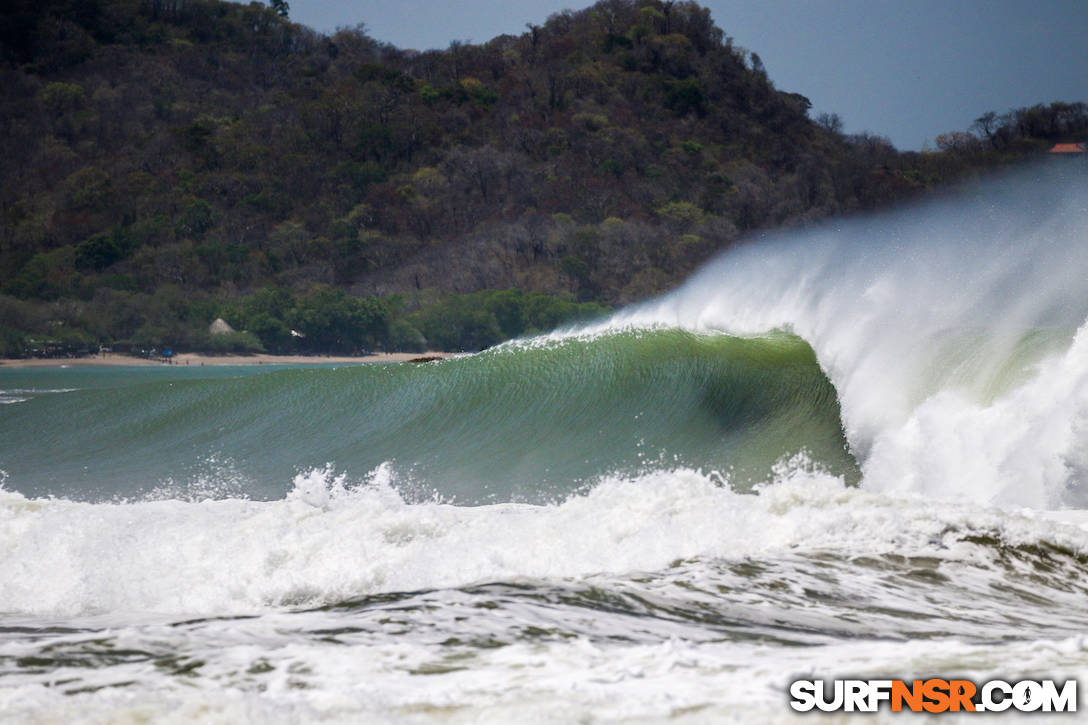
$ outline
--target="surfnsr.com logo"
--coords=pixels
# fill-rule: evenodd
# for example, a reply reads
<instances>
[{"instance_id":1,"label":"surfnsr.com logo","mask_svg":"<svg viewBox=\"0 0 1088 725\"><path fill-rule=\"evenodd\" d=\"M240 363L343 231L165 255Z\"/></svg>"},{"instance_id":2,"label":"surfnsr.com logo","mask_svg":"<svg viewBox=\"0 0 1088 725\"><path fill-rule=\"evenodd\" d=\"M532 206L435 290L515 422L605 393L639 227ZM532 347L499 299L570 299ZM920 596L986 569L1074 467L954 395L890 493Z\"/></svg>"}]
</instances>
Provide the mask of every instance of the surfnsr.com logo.
<instances>
[{"instance_id":1,"label":"surfnsr.com logo","mask_svg":"<svg viewBox=\"0 0 1088 725\"><path fill-rule=\"evenodd\" d=\"M804 712L815 710L826 712L877 712L886 702L893 712L906 711L932 713L955 712L1001 712L1009 710L1024 712L1077 712L1077 680L1069 680L1060 684L1052 680L1025 680L1012 683L1001 680L992 680L978 685L968 680L932 678L907 682L903 680L797 680L790 684L790 705L795 711Z\"/></svg>"}]
</instances>

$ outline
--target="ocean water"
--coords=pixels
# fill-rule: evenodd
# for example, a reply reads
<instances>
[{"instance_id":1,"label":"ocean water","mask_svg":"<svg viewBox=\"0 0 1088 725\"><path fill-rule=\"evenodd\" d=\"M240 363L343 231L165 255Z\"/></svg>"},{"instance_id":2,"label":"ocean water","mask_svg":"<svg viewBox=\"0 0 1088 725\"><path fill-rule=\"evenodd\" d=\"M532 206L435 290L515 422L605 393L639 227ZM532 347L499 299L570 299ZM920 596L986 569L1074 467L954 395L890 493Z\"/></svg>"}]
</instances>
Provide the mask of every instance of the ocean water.
<instances>
[{"instance_id":1,"label":"ocean water","mask_svg":"<svg viewBox=\"0 0 1088 725\"><path fill-rule=\"evenodd\" d=\"M1074 679L1088 683L1088 177L1070 168L1036 167L959 191L936 203L754 240L713 261L675 292L586 325L435 363L312 367L0 369L0 720L14 722L362 722L389 723L542 722L793 722L787 689L793 679L871 678ZM864 716L869 722L927 719L887 713Z\"/></svg>"}]
</instances>

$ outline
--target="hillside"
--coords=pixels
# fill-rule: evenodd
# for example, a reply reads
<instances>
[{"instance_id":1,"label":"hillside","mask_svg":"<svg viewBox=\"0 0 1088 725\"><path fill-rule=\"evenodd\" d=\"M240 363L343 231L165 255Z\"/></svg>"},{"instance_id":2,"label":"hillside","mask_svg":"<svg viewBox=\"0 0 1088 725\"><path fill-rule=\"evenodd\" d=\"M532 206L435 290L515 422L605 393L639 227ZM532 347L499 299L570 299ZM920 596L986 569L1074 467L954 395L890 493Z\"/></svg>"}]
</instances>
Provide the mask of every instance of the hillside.
<instances>
[{"instance_id":1,"label":"hillside","mask_svg":"<svg viewBox=\"0 0 1088 725\"><path fill-rule=\"evenodd\" d=\"M107 342L192 349L344 350L438 346L471 349L655 294L674 284L709 256L755 230L812 221L901 199L1088 129L1085 104L1060 104L980 117L978 135L960 132L938 138L940 153L902 154L877 135L844 136L834 115L810 120L805 96L775 89L756 54L738 47L695 2L604 0L583 11L560 13L516 36L420 53L380 44L359 27L323 37L264 7L207 0L17 1L4 7L0 53L0 354L20 354L30 338L88 345ZM247 334L212 340L206 325L219 315Z\"/></svg>"}]
</instances>

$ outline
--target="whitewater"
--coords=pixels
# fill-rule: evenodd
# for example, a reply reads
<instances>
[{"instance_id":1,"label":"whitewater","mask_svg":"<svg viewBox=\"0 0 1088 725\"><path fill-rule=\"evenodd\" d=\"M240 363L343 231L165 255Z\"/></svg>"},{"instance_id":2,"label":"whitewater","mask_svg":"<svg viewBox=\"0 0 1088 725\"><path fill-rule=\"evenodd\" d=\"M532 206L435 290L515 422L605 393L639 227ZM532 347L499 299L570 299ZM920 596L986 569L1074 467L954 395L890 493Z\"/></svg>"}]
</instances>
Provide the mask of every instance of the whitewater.
<instances>
[{"instance_id":1,"label":"whitewater","mask_svg":"<svg viewBox=\"0 0 1088 725\"><path fill-rule=\"evenodd\" d=\"M1088 177L1071 166L1035 166L950 191L937 201L753 239L713 260L677 290L597 321L435 363L271 368L0 369L0 720L14 722L694 722L794 722L787 687L795 678L1077 679L1088 683ZM1077 722L1077 714L1034 715L1032 722ZM926 718L882 712L870 722Z\"/></svg>"}]
</instances>

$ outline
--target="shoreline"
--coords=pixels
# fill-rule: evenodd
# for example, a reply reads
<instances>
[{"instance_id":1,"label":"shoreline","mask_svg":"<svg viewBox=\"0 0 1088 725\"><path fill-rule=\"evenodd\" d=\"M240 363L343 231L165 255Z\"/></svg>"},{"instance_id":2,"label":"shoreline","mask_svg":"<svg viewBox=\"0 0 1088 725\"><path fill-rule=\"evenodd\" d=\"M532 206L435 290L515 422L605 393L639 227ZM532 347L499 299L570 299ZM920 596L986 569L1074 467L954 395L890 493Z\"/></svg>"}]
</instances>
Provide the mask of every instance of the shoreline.
<instances>
[{"instance_id":1,"label":"shoreline","mask_svg":"<svg viewBox=\"0 0 1088 725\"><path fill-rule=\"evenodd\" d=\"M180 353L174 356L173 363L166 363L158 359L150 359L116 353L103 353L77 358L50 358L0 359L0 369L110 366L114 367L135 366L157 366L161 367L180 366L235 366L268 365L362 364L404 362L423 357L450 358L451 353L429 351L425 353L375 353L363 356L279 355L262 353L250 355L210 355L198 353Z\"/></svg>"}]
</instances>

